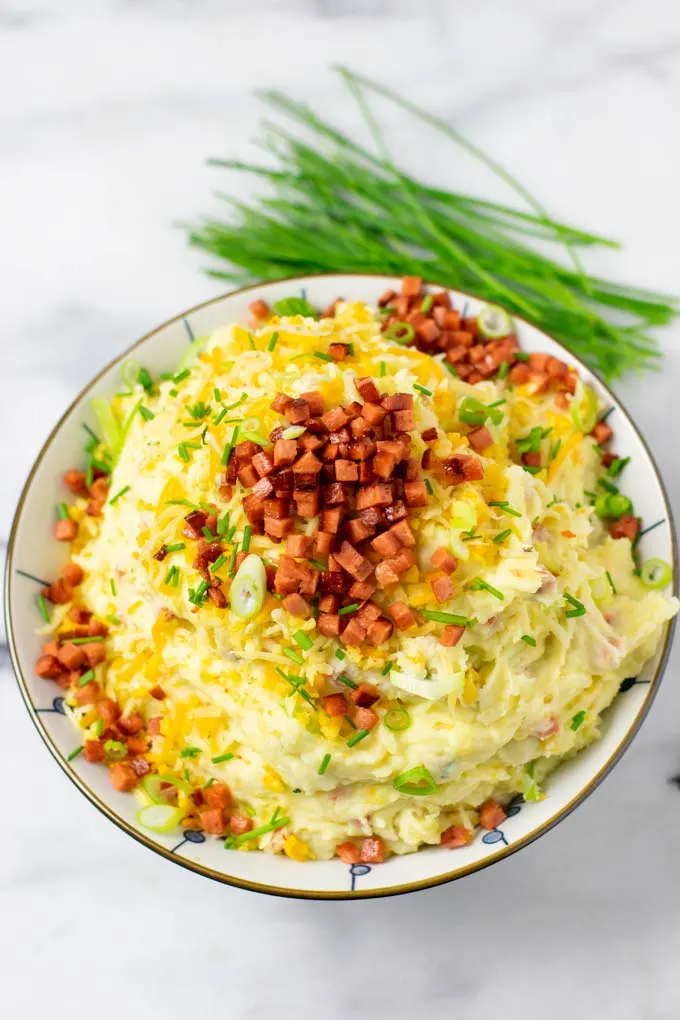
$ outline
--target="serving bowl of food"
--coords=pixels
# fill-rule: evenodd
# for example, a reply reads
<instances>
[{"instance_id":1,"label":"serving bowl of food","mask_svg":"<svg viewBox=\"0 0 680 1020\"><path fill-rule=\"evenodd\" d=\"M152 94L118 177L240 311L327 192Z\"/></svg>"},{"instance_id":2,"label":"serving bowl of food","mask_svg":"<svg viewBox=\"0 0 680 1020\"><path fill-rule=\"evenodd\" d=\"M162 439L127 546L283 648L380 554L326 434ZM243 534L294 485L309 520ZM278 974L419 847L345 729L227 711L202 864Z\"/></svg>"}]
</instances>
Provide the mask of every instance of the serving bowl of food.
<instances>
[{"instance_id":1,"label":"serving bowl of food","mask_svg":"<svg viewBox=\"0 0 680 1020\"><path fill-rule=\"evenodd\" d=\"M638 729L658 688L673 632L676 550L670 508L651 454L620 402L576 357L534 327L470 296L425 285L418 279L334 275L276 282L230 293L179 315L144 337L90 383L53 429L25 485L12 529L6 571L6 615L12 660L28 711L56 761L88 798L124 831L164 857L214 879L253 890L319 899L380 896L436 885L485 867L531 842L580 804L618 760Z\"/></svg>"}]
</instances>

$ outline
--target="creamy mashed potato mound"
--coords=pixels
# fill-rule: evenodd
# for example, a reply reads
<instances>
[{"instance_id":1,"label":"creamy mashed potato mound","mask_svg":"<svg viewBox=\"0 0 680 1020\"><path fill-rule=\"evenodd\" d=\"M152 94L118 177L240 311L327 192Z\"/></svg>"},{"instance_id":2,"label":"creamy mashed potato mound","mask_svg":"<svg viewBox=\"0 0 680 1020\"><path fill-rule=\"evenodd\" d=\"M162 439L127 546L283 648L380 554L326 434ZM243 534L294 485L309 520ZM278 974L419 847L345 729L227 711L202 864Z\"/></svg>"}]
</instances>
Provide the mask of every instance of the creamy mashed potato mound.
<instances>
[{"instance_id":1,"label":"creamy mashed potato mound","mask_svg":"<svg viewBox=\"0 0 680 1020\"><path fill-rule=\"evenodd\" d=\"M474 829L485 800L541 799L543 779L555 766L598 738L602 715L626 677L634 676L654 654L676 600L643 585L635 573L630 541L612 538L591 505L602 469L595 441L577 430L569 413L548 393L498 379L467 385L438 359L385 338L375 311L359 303L339 303L334 318L274 317L256 330L233 324L196 343L186 371L159 382L149 396L139 385L111 402L114 415L127 431L113 474L109 499L100 518L88 516L82 498L71 509L80 529L73 557L86 573L78 600L110 623L106 665L97 672L105 695L117 701L124 714L160 719L146 756L154 771L176 777L184 817L198 824L195 791L211 781L229 784L235 810L263 826L277 813L287 823L242 843L241 849L283 852L297 860L330 859L339 843L372 835L380 837L389 853L404 854L438 842L452 824ZM326 408L357 400L355 377L372 376L383 393L414 393L416 420L411 454L419 458L430 447L438 460L471 451L457 410L469 395L502 411L500 423L486 422L494 443L479 454L485 477L453 486L428 470L429 505L409 511L409 523L417 539L415 565L374 598L384 607L401 600L418 615L415 628L395 629L385 644L350 646L319 633L315 618L293 618L271 592L249 621L208 601L196 607L188 598L202 580L193 565L197 545L182 535L191 505L212 504L229 516L225 562L218 572L228 600L230 551L242 542L247 523L240 484L225 502L223 452L235 428L266 436L284 420L269 407L277 393L322 392ZM355 731L346 719L325 714L322 696L340 689L338 674L377 687L379 723L358 743L348 746ZM453 598L441 605L433 595L431 555L442 546L456 557ZM537 426L544 430L545 466L532 474L524 468L513 444ZM471 621L455 647L441 644L442 623L421 616L422 609L455 614ZM437 786L428 793L404 792L394 780L415 767L425 767ZM102 730L91 708L68 698L71 716L91 740ZM275 566L286 545L253 533L249 550ZM338 363L315 356L335 342L353 345L350 357ZM387 711L405 709L408 728L393 731L384 721ZM309 699L301 698L281 674L303 676ZM419 434L434 425L440 438L427 445ZM185 547L155 560L158 548L181 543ZM191 413L201 402L211 410L194 421ZM312 646L304 649L293 636L303 630ZM151 803L142 784L134 792L142 804ZM159 685L166 695L161 701L149 694ZM568 615L576 603L586 608L581 615Z\"/></svg>"}]
</instances>

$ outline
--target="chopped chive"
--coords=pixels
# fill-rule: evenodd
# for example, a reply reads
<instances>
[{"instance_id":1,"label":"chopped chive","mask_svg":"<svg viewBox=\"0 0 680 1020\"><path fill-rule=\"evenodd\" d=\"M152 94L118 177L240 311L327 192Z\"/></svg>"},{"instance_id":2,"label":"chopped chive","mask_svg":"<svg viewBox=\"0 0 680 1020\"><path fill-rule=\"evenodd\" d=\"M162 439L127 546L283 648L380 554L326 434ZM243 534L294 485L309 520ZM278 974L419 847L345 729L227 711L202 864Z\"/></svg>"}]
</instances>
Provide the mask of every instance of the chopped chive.
<instances>
[{"instance_id":1,"label":"chopped chive","mask_svg":"<svg viewBox=\"0 0 680 1020\"><path fill-rule=\"evenodd\" d=\"M83 687L95 679L95 671L92 669L90 669L79 678L78 683L78 687Z\"/></svg>"},{"instance_id":2,"label":"chopped chive","mask_svg":"<svg viewBox=\"0 0 680 1020\"><path fill-rule=\"evenodd\" d=\"M179 542L171 545L166 546L166 552L169 553L180 551L186 548L186 544L183 542Z\"/></svg>"},{"instance_id":3,"label":"chopped chive","mask_svg":"<svg viewBox=\"0 0 680 1020\"><path fill-rule=\"evenodd\" d=\"M504 512L514 517L521 518L522 514L510 506L507 501L490 501L487 505L494 507L498 507L504 510Z\"/></svg>"},{"instance_id":4,"label":"chopped chive","mask_svg":"<svg viewBox=\"0 0 680 1020\"><path fill-rule=\"evenodd\" d=\"M454 365L447 360L444 360L443 363L444 368L448 370L450 374L456 378L459 378L459 374Z\"/></svg>"},{"instance_id":5,"label":"chopped chive","mask_svg":"<svg viewBox=\"0 0 680 1020\"><path fill-rule=\"evenodd\" d=\"M94 728L94 733L97 738L101 737L104 727L104 722L102 718L96 720Z\"/></svg>"},{"instance_id":6,"label":"chopped chive","mask_svg":"<svg viewBox=\"0 0 680 1020\"><path fill-rule=\"evenodd\" d=\"M185 506L193 510L198 510L200 509L198 505L189 501L185 499L179 500L166 500L165 503L167 505L174 505Z\"/></svg>"},{"instance_id":7,"label":"chopped chive","mask_svg":"<svg viewBox=\"0 0 680 1020\"><path fill-rule=\"evenodd\" d=\"M204 536L208 542L214 542L216 537L208 526L204 526L201 530Z\"/></svg>"},{"instance_id":8,"label":"chopped chive","mask_svg":"<svg viewBox=\"0 0 680 1020\"><path fill-rule=\"evenodd\" d=\"M233 579L235 572L235 563L237 555L238 550L235 545L231 553L229 563L229 574Z\"/></svg>"},{"instance_id":9,"label":"chopped chive","mask_svg":"<svg viewBox=\"0 0 680 1020\"><path fill-rule=\"evenodd\" d=\"M208 582L203 578L196 588L196 589L189 589L189 600L193 605L200 606L204 603L207 597Z\"/></svg>"},{"instance_id":10,"label":"chopped chive","mask_svg":"<svg viewBox=\"0 0 680 1020\"><path fill-rule=\"evenodd\" d=\"M69 519L70 516L68 508L65 503L61 503L57 505L57 514L60 519Z\"/></svg>"},{"instance_id":11,"label":"chopped chive","mask_svg":"<svg viewBox=\"0 0 680 1020\"><path fill-rule=\"evenodd\" d=\"M250 524L247 524L244 529L244 533L241 547L241 551L248 552L250 548L251 537L252 533L252 528Z\"/></svg>"},{"instance_id":12,"label":"chopped chive","mask_svg":"<svg viewBox=\"0 0 680 1020\"><path fill-rule=\"evenodd\" d=\"M608 582L614 595L617 595L617 590L614 583L610 573L607 569L606 575Z\"/></svg>"},{"instance_id":13,"label":"chopped chive","mask_svg":"<svg viewBox=\"0 0 680 1020\"><path fill-rule=\"evenodd\" d=\"M500 544L513 533L509 527L493 537L492 541L496 544Z\"/></svg>"},{"instance_id":14,"label":"chopped chive","mask_svg":"<svg viewBox=\"0 0 680 1020\"><path fill-rule=\"evenodd\" d=\"M236 836L229 836L225 841L224 845L225 849L235 849L243 844L270 832L282 828L290 823L290 819L286 817L282 818L277 815L268 823Z\"/></svg>"},{"instance_id":15,"label":"chopped chive","mask_svg":"<svg viewBox=\"0 0 680 1020\"><path fill-rule=\"evenodd\" d=\"M503 398L487 405L488 408L494 408L502 405L506 403L506 400L507 399Z\"/></svg>"},{"instance_id":16,"label":"chopped chive","mask_svg":"<svg viewBox=\"0 0 680 1020\"><path fill-rule=\"evenodd\" d=\"M481 539L483 537L479 534L475 534L473 529L469 530L471 531L466 532L463 538L464 542Z\"/></svg>"},{"instance_id":17,"label":"chopped chive","mask_svg":"<svg viewBox=\"0 0 680 1020\"><path fill-rule=\"evenodd\" d=\"M558 438L554 445L552 447L550 454L550 461L555 460L561 448L562 444L562 439Z\"/></svg>"},{"instance_id":18,"label":"chopped chive","mask_svg":"<svg viewBox=\"0 0 680 1020\"><path fill-rule=\"evenodd\" d=\"M116 586L115 581L112 577L110 580L110 586L111 592L114 597L117 596L117 590Z\"/></svg>"},{"instance_id":19,"label":"chopped chive","mask_svg":"<svg viewBox=\"0 0 680 1020\"><path fill-rule=\"evenodd\" d=\"M216 527L218 536L223 537L229 527L230 515L228 512L218 519Z\"/></svg>"},{"instance_id":20,"label":"chopped chive","mask_svg":"<svg viewBox=\"0 0 680 1020\"><path fill-rule=\"evenodd\" d=\"M159 379L162 381L168 381L172 380L173 377L173 373L169 372L161 372L159 375Z\"/></svg>"},{"instance_id":21,"label":"chopped chive","mask_svg":"<svg viewBox=\"0 0 680 1020\"><path fill-rule=\"evenodd\" d=\"M315 559L309 559L309 563L317 569L325 572L327 570L327 566Z\"/></svg>"},{"instance_id":22,"label":"chopped chive","mask_svg":"<svg viewBox=\"0 0 680 1020\"><path fill-rule=\"evenodd\" d=\"M524 634L521 638L525 643L532 647L536 647L536 640L532 636L528 634Z\"/></svg>"},{"instance_id":23,"label":"chopped chive","mask_svg":"<svg viewBox=\"0 0 680 1020\"><path fill-rule=\"evenodd\" d=\"M329 362L333 362L334 358L328 354L320 351L313 352L315 357L321 360Z\"/></svg>"},{"instance_id":24,"label":"chopped chive","mask_svg":"<svg viewBox=\"0 0 680 1020\"><path fill-rule=\"evenodd\" d=\"M425 477L425 484L427 491L430 495L434 495L434 490L432 485L429 479Z\"/></svg>"},{"instance_id":25,"label":"chopped chive","mask_svg":"<svg viewBox=\"0 0 680 1020\"><path fill-rule=\"evenodd\" d=\"M387 662L382 671L382 675L385 676L389 674L389 673L392 669L394 665L392 662Z\"/></svg>"},{"instance_id":26,"label":"chopped chive","mask_svg":"<svg viewBox=\"0 0 680 1020\"><path fill-rule=\"evenodd\" d=\"M323 775L326 771L331 760L331 755L328 753L326 753L323 758L319 766L318 770L318 774Z\"/></svg>"},{"instance_id":27,"label":"chopped chive","mask_svg":"<svg viewBox=\"0 0 680 1020\"><path fill-rule=\"evenodd\" d=\"M301 630L297 630L292 636L298 646L307 651L313 647L313 642L305 632Z\"/></svg>"},{"instance_id":28,"label":"chopped chive","mask_svg":"<svg viewBox=\"0 0 680 1020\"><path fill-rule=\"evenodd\" d=\"M177 397L178 395L178 390L177 390L173 388L169 390L169 394L173 397Z\"/></svg>"},{"instance_id":29,"label":"chopped chive","mask_svg":"<svg viewBox=\"0 0 680 1020\"><path fill-rule=\"evenodd\" d=\"M301 655L293 649L287 648L282 649L283 654L287 656L292 661L298 664L304 664L304 661Z\"/></svg>"},{"instance_id":30,"label":"chopped chive","mask_svg":"<svg viewBox=\"0 0 680 1020\"><path fill-rule=\"evenodd\" d=\"M623 470L630 461L631 457L620 458L616 457L612 462L607 470L608 476L612 478L617 477Z\"/></svg>"},{"instance_id":31,"label":"chopped chive","mask_svg":"<svg viewBox=\"0 0 680 1020\"><path fill-rule=\"evenodd\" d=\"M234 753L224 753L211 758L211 762L214 764L218 764L230 760L234 757Z\"/></svg>"},{"instance_id":32,"label":"chopped chive","mask_svg":"<svg viewBox=\"0 0 680 1020\"><path fill-rule=\"evenodd\" d=\"M90 426L83 422L81 424L83 428L88 434L90 436L90 440L96 445L99 445L101 441L94 431L89 427Z\"/></svg>"},{"instance_id":33,"label":"chopped chive","mask_svg":"<svg viewBox=\"0 0 680 1020\"><path fill-rule=\"evenodd\" d=\"M16 568L16 573L22 576L39 584L44 587L50 587L50 582L37 577L18 568Z\"/></svg>"},{"instance_id":34,"label":"chopped chive","mask_svg":"<svg viewBox=\"0 0 680 1020\"><path fill-rule=\"evenodd\" d=\"M342 718L347 722L351 729L356 731L357 727L349 716L350 715L346 715Z\"/></svg>"},{"instance_id":35,"label":"chopped chive","mask_svg":"<svg viewBox=\"0 0 680 1020\"><path fill-rule=\"evenodd\" d=\"M418 383L414 383L413 388L424 395L431 396L433 395L433 391L432 391Z\"/></svg>"},{"instance_id":36,"label":"chopped chive","mask_svg":"<svg viewBox=\"0 0 680 1020\"><path fill-rule=\"evenodd\" d=\"M370 734L368 729L357 730L357 732L351 736L347 742L348 747L353 747Z\"/></svg>"},{"instance_id":37,"label":"chopped chive","mask_svg":"<svg viewBox=\"0 0 680 1020\"><path fill-rule=\"evenodd\" d=\"M67 761L70 762L76 758L82 753L83 749L83 745L81 745L78 747L67 756Z\"/></svg>"},{"instance_id":38,"label":"chopped chive","mask_svg":"<svg viewBox=\"0 0 680 1020\"><path fill-rule=\"evenodd\" d=\"M360 608L360 603L353 603L338 610L338 615L346 615L354 612Z\"/></svg>"},{"instance_id":39,"label":"chopped chive","mask_svg":"<svg viewBox=\"0 0 680 1020\"><path fill-rule=\"evenodd\" d=\"M95 636L80 637L76 637L69 639L71 644L77 645L84 644L88 644L94 642L101 642L105 640L105 636L99 635L93 635Z\"/></svg>"},{"instance_id":40,"label":"chopped chive","mask_svg":"<svg viewBox=\"0 0 680 1020\"><path fill-rule=\"evenodd\" d=\"M198 756L201 752L201 748L194 746L190 746L182 749L179 753L179 758L194 758Z\"/></svg>"},{"instance_id":41,"label":"chopped chive","mask_svg":"<svg viewBox=\"0 0 680 1020\"><path fill-rule=\"evenodd\" d=\"M500 600L504 600L504 596L500 591L489 584L481 578L475 576L470 583L470 589L474 591L484 590L491 594L496 598Z\"/></svg>"},{"instance_id":42,"label":"chopped chive","mask_svg":"<svg viewBox=\"0 0 680 1020\"><path fill-rule=\"evenodd\" d=\"M213 420L214 424L219 425L228 412L226 407L223 407L217 415Z\"/></svg>"},{"instance_id":43,"label":"chopped chive","mask_svg":"<svg viewBox=\"0 0 680 1020\"><path fill-rule=\"evenodd\" d=\"M211 777L203 786L202 789L206 789L213 785L216 781L215 777Z\"/></svg>"},{"instance_id":44,"label":"chopped chive","mask_svg":"<svg viewBox=\"0 0 680 1020\"><path fill-rule=\"evenodd\" d=\"M340 674L337 679L346 686L352 689L357 689L358 685L352 680L344 674Z\"/></svg>"},{"instance_id":45,"label":"chopped chive","mask_svg":"<svg viewBox=\"0 0 680 1020\"><path fill-rule=\"evenodd\" d=\"M168 571L163 581L163 585L168 585L172 583L176 587L176 581L179 576L179 571L177 566L171 566Z\"/></svg>"},{"instance_id":46,"label":"chopped chive","mask_svg":"<svg viewBox=\"0 0 680 1020\"><path fill-rule=\"evenodd\" d=\"M432 294L426 295L421 304L420 311L424 314L428 314L432 308L434 299Z\"/></svg>"},{"instance_id":47,"label":"chopped chive","mask_svg":"<svg viewBox=\"0 0 680 1020\"><path fill-rule=\"evenodd\" d=\"M219 403L221 400L221 395L219 390L216 386L213 390L213 397L215 401Z\"/></svg>"},{"instance_id":48,"label":"chopped chive","mask_svg":"<svg viewBox=\"0 0 680 1020\"><path fill-rule=\"evenodd\" d=\"M153 390L153 380L148 370L144 366L140 366L138 373L137 380L148 394Z\"/></svg>"},{"instance_id":49,"label":"chopped chive","mask_svg":"<svg viewBox=\"0 0 680 1020\"><path fill-rule=\"evenodd\" d=\"M579 617L585 615L586 611L585 607L581 602L571 595L565 592L564 595L565 600L575 607L573 608L575 609L569 610L565 613L566 617Z\"/></svg>"},{"instance_id":50,"label":"chopped chive","mask_svg":"<svg viewBox=\"0 0 680 1020\"><path fill-rule=\"evenodd\" d=\"M529 360L529 354L525 352L515 352L515 356L516 360L525 362Z\"/></svg>"},{"instance_id":51,"label":"chopped chive","mask_svg":"<svg viewBox=\"0 0 680 1020\"><path fill-rule=\"evenodd\" d=\"M186 448L186 443L180 443L178 447L178 453L180 457L183 461L188 463L190 459L189 454Z\"/></svg>"},{"instance_id":52,"label":"chopped chive","mask_svg":"<svg viewBox=\"0 0 680 1020\"><path fill-rule=\"evenodd\" d=\"M109 501L110 505L112 505L126 493L130 490L130 486L126 485L113 496Z\"/></svg>"},{"instance_id":53,"label":"chopped chive","mask_svg":"<svg viewBox=\"0 0 680 1020\"><path fill-rule=\"evenodd\" d=\"M605 478L598 479L598 484L608 492L611 494L619 495L619 491L616 485Z\"/></svg>"},{"instance_id":54,"label":"chopped chive","mask_svg":"<svg viewBox=\"0 0 680 1020\"><path fill-rule=\"evenodd\" d=\"M386 376L387 375L387 371L386 364L384 361L380 361L379 366L379 375L381 378Z\"/></svg>"},{"instance_id":55,"label":"chopped chive","mask_svg":"<svg viewBox=\"0 0 680 1020\"><path fill-rule=\"evenodd\" d=\"M177 384L178 383L189 377L190 373L190 369L186 368L180 372L173 377L173 382Z\"/></svg>"},{"instance_id":56,"label":"chopped chive","mask_svg":"<svg viewBox=\"0 0 680 1020\"><path fill-rule=\"evenodd\" d=\"M346 657L346 653L341 649L337 649L335 652L335 657L341 661L345 659Z\"/></svg>"},{"instance_id":57,"label":"chopped chive","mask_svg":"<svg viewBox=\"0 0 680 1020\"><path fill-rule=\"evenodd\" d=\"M274 332L271 337L268 344L267 349L268 352L273 352L276 346L279 336L279 332Z\"/></svg>"},{"instance_id":58,"label":"chopped chive","mask_svg":"<svg viewBox=\"0 0 680 1020\"><path fill-rule=\"evenodd\" d=\"M149 421L155 419L155 414L147 408L140 404L139 409L139 413L144 421Z\"/></svg>"},{"instance_id":59,"label":"chopped chive","mask_svg":"<svg viewBox=\"0 0 680 1020\"><path fill-rule=\"evenodd\" d=\"M235 425L231 438L226 446L222 455L221 462L225 466L228 462L235 444L239 433L239 425Z\"/></svg>"},{"instance_id":60,"label":"chopped chive","mask_svg":"<svg viewBox=\"0 0 680 1020\"><path fill-rule=\"evenodd\" d=\"M355 354L355 347L353 342L351 342L347 345L348 349L348 353L352 358Z\"/></svg>"},{"instance_id":61,"label":"chopped chive","mask_svg":"<svg viewBox=\"0 0 680 1020\"><path fill-rule=\"evenodd\" d=\"M249 343L251 350L256 350L256 347L252 333L248 332L248 337Z\"/></svg>"},{"instance_id":62,"label":"chopped chive","mask_svg":"<svg viewBox=\"0 0 680 1020\"><path fill-rule=\"evenodd\" d=\"M509 361L505 360L501 362L499 367L498 376L499 379L504 380L508 376L509 370Z\"/></svg>"},{"instance_id":63,"label":"chopped chive","mask_svg":"<svg viewBox=\"0 0 680 1020\"><path fill-rule=\"evenodd\" d=\"M46 624L50 622L50 616L45 597L42 595L37 596L37 603L40 614Z\"/></svg>"},{"instance_id":64,"label":"chopped chive","mask_svg":"<svg viewBox=\"0 0 680 1020\"><path fill-rule=\"evenodd\" d=\"M220 555L212 564L210 568L211 572L215 573L223 566L226 561L226 557L224 554L220 554Z\"/></svg>"},{"instance_id":65,"label":"chopped chive","mask_svg":"<svg viewBox=\"0 0 680 1020\"><path fill-rule=\"evenodd\" d=\"M456 614L434 610L423 609L421 612L426 619L432 621L466 627L471 625L471 618Z\"/></svg>"},{"instance_id":66,"label":"chopped chive","mask_svg":"<svg viewBox=\"0 0 680 1020\"><path fill-rule=\"evenodd\" d=\"M117 616L113 615L110 615L106 617L106 618L109 623L113 625L120 625L121 621L120 620Z\"/></svg>"},{"instance_id":67,"label":"chopped chive","mask_svg":"<svg viewBox=\"0 0 680 1020\"><path fill-rule=\"evenodd\" d=\"M586 710L581 710L573 717L570 723L570 728L574 731L578 730L584 721L586 716Z\"/></svg>"}]
</instances>

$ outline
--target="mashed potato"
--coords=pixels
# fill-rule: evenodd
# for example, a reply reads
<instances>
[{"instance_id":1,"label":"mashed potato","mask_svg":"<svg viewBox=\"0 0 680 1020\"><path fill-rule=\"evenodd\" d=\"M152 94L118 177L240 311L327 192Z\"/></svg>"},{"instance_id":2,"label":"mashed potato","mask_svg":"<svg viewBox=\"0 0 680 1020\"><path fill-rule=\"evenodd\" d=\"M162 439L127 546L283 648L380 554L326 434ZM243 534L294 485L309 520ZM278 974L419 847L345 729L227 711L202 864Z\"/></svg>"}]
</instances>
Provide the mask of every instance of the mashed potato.
<instances>
[{"instance_id":1,"label":"mashed potato","mask_svg":"<svg viewBox=\"0 0 680 1020\"><path fill-rule=\"evenodd\" d=\"M127 428L102 517L87 516L82 498L71 510L80 527L73 558L86 572L79 600L110 624L106 664L97 668L103 692L129 714L154 721L147 759L154 774L173 777L184 824L199 825L205 784L228 784L234 812L253 821L254 835L229 845L285 853L298 860L330 858L348 840L379 836L388 853L404 854L439 840L452 825L472 832L488 799L504 804L515 794L541 799L541 783L551 769L598 737L602 711L614 700L623 679L636 673L656 651L664 625L678 609L674 599L644 586L635 574L630 541L612 538L591 506L603 468L595 440L577 430L563 399L497 378L470 385L447 370L443 360L385 339L377 314L362 304L340 303L333 318L274 317L255 330L232 325L197 343L195 360L147 393L138 385L112 402L115 419ZM197 545L184 536L185 516L201 504L217 506L226 560L217 570L229 602L231 551L242 546L247 524L241 484L225 491L223 453L234 431L264 437L284 420L270 408L275 395L321 391L327 408L357 401L355 378L373 376L383 393L414 393L416 422L411 453L420 460L429 448L436 463L472 449L458 411L468 396L500 412L485 421L493 442L479 453L484 478L451 485L441 472L426 470L429 504L409 510L409 523L416 538L415 564L374 598L384 608L401 601L415 612L417 623L379 644L349 645L320 633L313 611L304 619L293 617L272 592L248 621L210 601L191 602L202 579L193 565ZM358 741L351 718L326 714L323 698L330 692L351 692L337 676L376 687L378 723ZM443 547L455 556L454 595L442 604L434 596L432 554ZM69 696L71 715L90 741L102 734L95 713ZM286 545L253 533L248 550L275 567ZM443 623L432 612L465 618L464 634L454 646L442 644ZM527 472L517 448L534 428L543 464ZM316 357L334 343L352 344L346 361ZM146 784L134 791L143 804L151 804ZM436 427L437 439L426 444L420 435ZM303 697L290 675L304 678ZM171 550L162 560L154 557L163 545ZM414 769L415 788L402 776Z\"/></svg>"}]
</instances>

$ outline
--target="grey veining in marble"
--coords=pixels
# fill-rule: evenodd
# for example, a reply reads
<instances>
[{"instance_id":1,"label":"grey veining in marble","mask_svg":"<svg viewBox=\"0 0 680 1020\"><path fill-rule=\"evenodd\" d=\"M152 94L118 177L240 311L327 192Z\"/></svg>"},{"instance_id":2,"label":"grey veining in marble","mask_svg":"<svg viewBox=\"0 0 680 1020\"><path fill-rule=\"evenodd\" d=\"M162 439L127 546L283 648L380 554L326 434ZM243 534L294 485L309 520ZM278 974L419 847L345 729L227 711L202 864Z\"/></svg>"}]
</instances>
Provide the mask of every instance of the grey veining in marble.
<instances>
[{"instance_id":1,"label":"grey veining in marble","mask_svg":"<svg viewBox=\"0 0 680 1020\"><path fill-rule=\"evenodd\" d=\"M177 223L218 207L211 193L223 179L202 162L208 154L249 155L258 109L252 89L274 85L311 100L353 131L357 115L328 67L338 60L380 77L449 119L513 170L557 215L624 240L624 253L593 253L586 262L593 270L672 291L680 291L680 133L680 7L676 0L78 0L0 0L0 287L2 318L0 542L4 542L23 479L53 421L97 368L157 322L223 289L200 272L201 258L187 248ZM65 779L40 742L22 706L5 653L0 654L0 704L7 794L0 817L0 1014L19 1020L70 1018L92 1008L104 1020L129 1014L159 1018L225 1016L232 1020L463 1017L467 1020L672 1020L680 1015L677 957L680 949L680 791L667 779L680 771L680 699L676 651L655 707L631 750L599 791L560 827L512 859L452 886L392 901L334 904L286 902L219 887L155 858L105 821ZM675 505L680 497L680 452L675 441L680 363L678 327L663 333L664 371L651 379L626 381L617 387L654 449ZM438 182L508 197L446 142L393 111L383 111L390 143L408 166ZM249 186L234 176L231 190Z\"/></svg>"}]
</instances>

